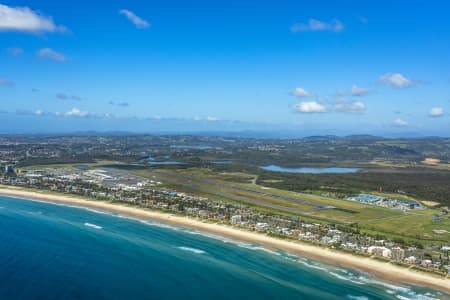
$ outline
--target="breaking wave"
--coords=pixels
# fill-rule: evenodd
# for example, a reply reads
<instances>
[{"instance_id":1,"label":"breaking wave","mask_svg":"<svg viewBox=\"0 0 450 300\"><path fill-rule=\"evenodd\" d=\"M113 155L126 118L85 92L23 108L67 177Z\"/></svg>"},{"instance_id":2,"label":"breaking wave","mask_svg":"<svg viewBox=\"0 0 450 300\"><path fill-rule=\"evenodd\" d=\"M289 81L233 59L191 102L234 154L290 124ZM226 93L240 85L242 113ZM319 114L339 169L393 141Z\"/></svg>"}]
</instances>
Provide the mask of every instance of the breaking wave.
<instances>
[{"instance_id":1,"label":"breaking wave","mask_svg":"<svg viewBox=\"0 0 450 300\"><path fill-rule=\"evenodd\" d=\"M180 247L176 247L179 249L185 251L191 252L197 254L205 254L206 252L200 249L198 249L190 247L182 246L178 246Z\"/></svg>"},{"instance_id":2,"label":"breaking wave","mask_svg":"<svg viewBox=\"0 0 450 300\"><path fill-rule=\"evenodd\" d=\"M103 227L95 224L89 223L86 222L85 224L84 222L84 226L90 227L96 229L103 229Z\"/></svg>"}]
</instances>

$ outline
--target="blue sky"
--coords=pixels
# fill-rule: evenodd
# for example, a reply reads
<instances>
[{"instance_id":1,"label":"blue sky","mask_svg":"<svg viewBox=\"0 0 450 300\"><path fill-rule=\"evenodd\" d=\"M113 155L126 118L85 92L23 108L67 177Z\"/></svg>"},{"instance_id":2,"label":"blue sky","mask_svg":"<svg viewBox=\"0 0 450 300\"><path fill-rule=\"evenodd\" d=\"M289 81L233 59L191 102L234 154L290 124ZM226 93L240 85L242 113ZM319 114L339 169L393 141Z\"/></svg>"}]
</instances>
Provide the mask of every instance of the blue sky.
<instances>
[{"instance_id":1,"label":"blue sky","mask_svg":"<svg viewBox=\"0 0 450 300\"><path fill-rule=\"evenodd\" d=\"M362 1L188 1L49 1L0 1L0 98L2 102L0 132L63 132L91 130L152 132L165 131L271 130L297 132L301 135L318 134L395 134L450 135L450 23L448 19L449 4L444 1L413 1L378 1L370 5Z\"/></svg>"}]
</instances>

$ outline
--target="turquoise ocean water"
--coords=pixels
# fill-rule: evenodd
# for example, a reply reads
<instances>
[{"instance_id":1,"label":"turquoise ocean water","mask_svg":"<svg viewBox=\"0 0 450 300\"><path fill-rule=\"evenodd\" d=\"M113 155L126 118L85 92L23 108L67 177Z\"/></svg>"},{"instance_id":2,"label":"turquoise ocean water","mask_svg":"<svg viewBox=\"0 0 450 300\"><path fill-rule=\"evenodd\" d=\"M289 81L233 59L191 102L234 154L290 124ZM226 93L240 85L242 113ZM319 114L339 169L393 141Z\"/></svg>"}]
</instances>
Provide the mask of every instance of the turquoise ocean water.
<instances>
[{"instance_id":1,"label":"turquoise ocean water","mask_svg":"<svg viewBox=\"0 0 450 300\"><path fill-rule=\"evenodd\" d=\"M0 197L0 299L216 299L421 299L450 299L448 295L429 289L383 282L369 275L352 270L327 265L301 257L269 250L254 244L239 242L213 235L205 235L190 229L179 228L148 221L135 220L92 210L7 197Z\"/></svg>"}]
</instances>

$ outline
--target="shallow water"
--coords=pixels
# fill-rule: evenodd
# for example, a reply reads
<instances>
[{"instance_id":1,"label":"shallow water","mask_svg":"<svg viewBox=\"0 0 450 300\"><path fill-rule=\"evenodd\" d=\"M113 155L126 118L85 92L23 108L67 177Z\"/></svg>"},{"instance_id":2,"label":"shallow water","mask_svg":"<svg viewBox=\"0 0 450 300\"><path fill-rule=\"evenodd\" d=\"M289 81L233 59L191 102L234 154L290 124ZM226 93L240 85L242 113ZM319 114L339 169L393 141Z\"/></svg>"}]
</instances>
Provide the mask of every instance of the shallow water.
<instances>
[{"instance_id":1,"label":"shallow water","mask_svg":"<svg viewBox=\"0 0 450 300\"><path fill-rule=\"evenodd\" d=\"M330 173L340 174L351 173L355 173L359 171L361 169L357 168L342 168L338 167L320 168L308 167L292 168L282 167L274 165L270 165L261 167L263 169L269 171L279 172L292 173L319 174Z\"/></svg>"}]
</instances>

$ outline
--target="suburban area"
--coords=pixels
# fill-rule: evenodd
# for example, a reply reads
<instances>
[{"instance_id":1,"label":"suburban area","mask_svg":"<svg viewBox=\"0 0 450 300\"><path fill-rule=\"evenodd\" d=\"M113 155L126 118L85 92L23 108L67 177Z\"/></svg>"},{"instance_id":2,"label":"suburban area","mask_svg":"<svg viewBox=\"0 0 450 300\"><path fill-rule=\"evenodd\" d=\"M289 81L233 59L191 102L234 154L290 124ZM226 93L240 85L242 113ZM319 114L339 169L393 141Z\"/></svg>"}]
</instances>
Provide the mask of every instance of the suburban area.
<instances>
[{"instance_id":1,"label":"suburban area","mask_svg":"<svg viewBox=\"0 0 450 300\"><path fill-rule=\"evenodd\" d=\"M331 186L321 189L283 189L276 171L267 171L248 164L266 162L270 156L286 149L291 144L305 143L298 150L307 152L308 141L282 141L234 139L230 147L224 138L181 136L168 137L156 136L109 136L49 137L41 138L20 136L2 138L0 155L3 167L0 185L77 195L91 199L114 202L198 218L202 220L259 232L279 238L300 241L393 263L397 265L446 276L450 273L449 259L450 243L450 216L447 204L436 199L413 197L399 183L397 191L385 191L381 182L378 189L370 190L354 188L333 191ZM414 166L424 172L435 171L448 177L444 156L431 165L423 163L419 153L410 161L399 161L392 157L391 168L401 164ZM357 162L358 172L381 172L372 161L364 163L365 158ZM327 160L332 164L316 163L325 170L327 165L340 166L339 172L345 171L347 164L336 163L340 158L330 156ZM330 138L320 141L322 148L326 143L355 144L354 139L334 141ZM243 164L240 157L247 151L252 151L252 157ZM305 165L314 169L307 159L301 158L297 166ZM324 173L325 177L347 176L343 173ZM295 162L291 161L285 168L289 169ZM252 174L255 169L264 172ZM401 143L418 143L414 140ZM293 176L303 173L286 173ZM391 145L392 140L383 140Z\"/></svg>"}]
</instances>

